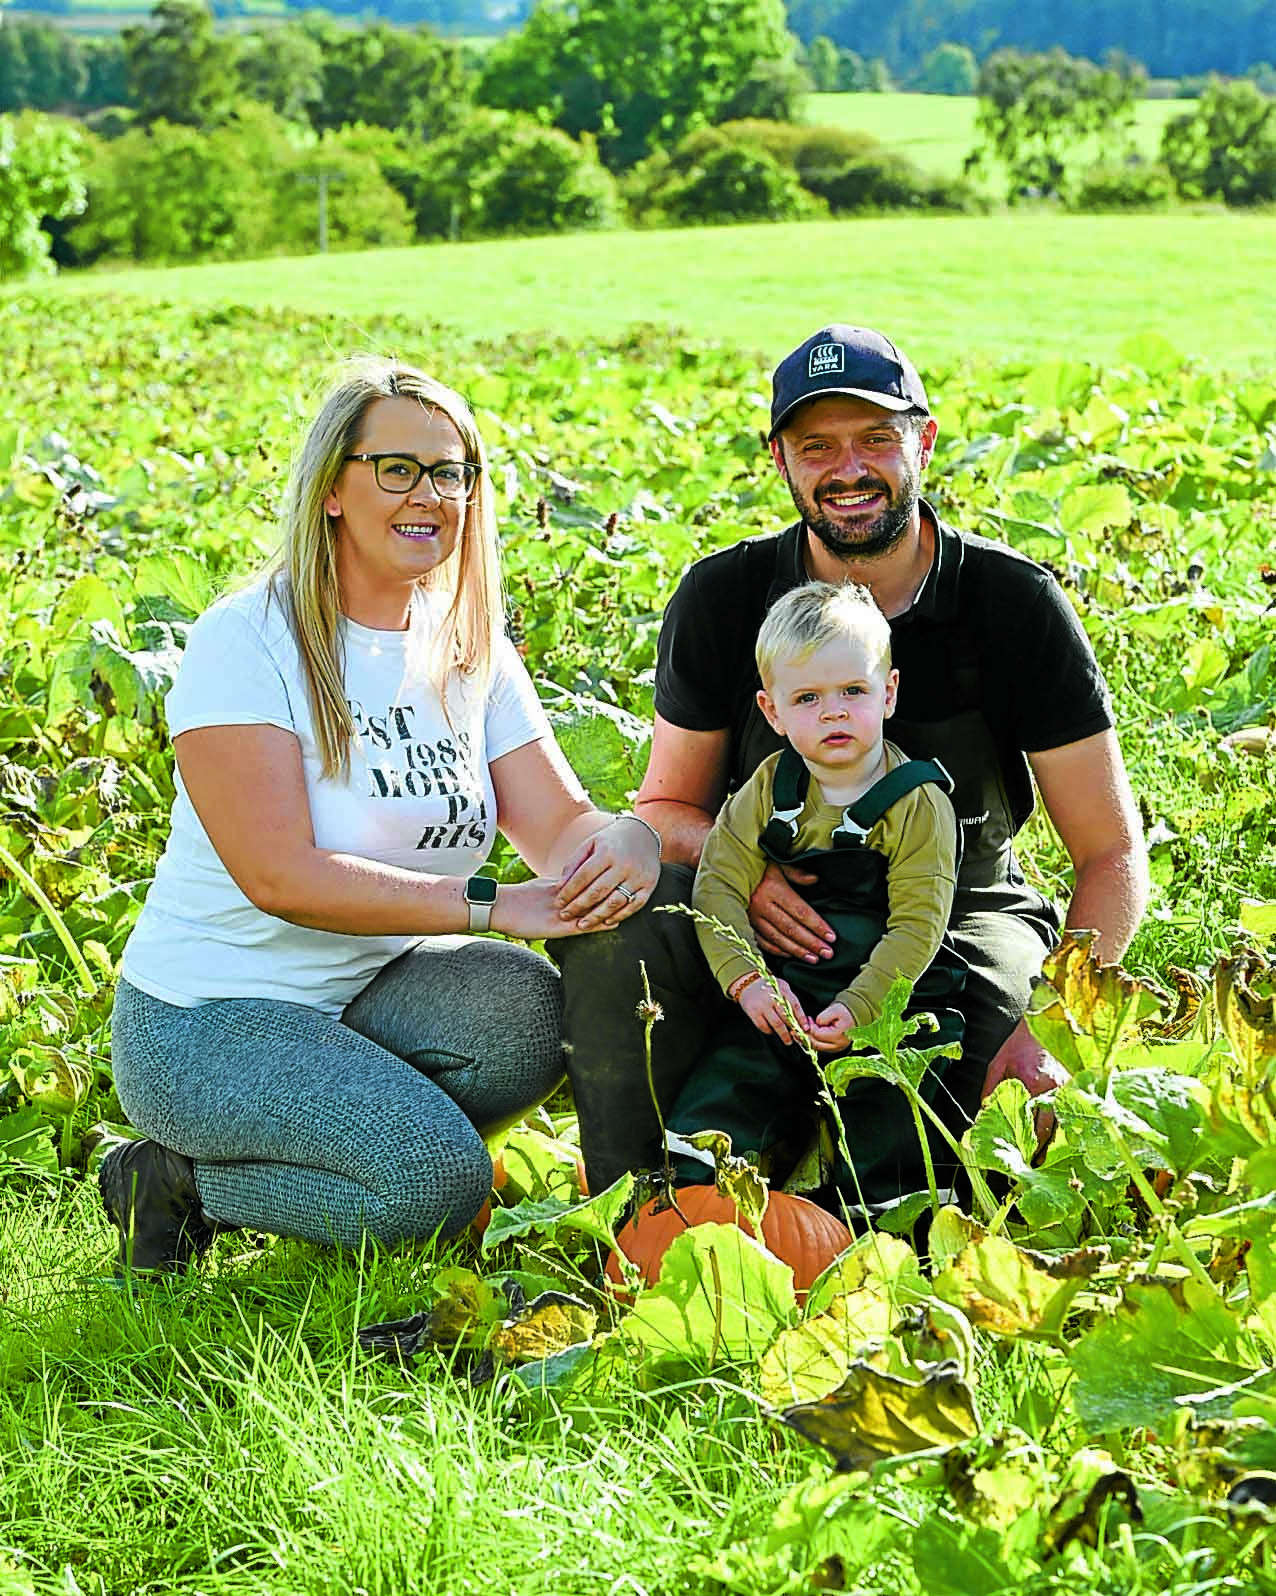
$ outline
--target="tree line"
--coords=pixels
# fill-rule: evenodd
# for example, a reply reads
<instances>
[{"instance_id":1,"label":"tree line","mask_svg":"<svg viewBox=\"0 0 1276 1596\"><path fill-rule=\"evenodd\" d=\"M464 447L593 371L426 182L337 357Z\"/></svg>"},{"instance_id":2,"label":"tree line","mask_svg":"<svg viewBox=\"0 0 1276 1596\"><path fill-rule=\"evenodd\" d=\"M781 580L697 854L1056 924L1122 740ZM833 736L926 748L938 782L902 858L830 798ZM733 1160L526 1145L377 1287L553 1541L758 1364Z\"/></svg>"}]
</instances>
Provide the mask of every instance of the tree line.
<instances>
[{"instance_id":1,"label":"tree line","mask_svg":"<svg viewBox=\"0 0 1276 1596\"><path fill-rule=\"evenodd\" d=\"M797 218L894 210L979 211L990 203L978 178L1005 172L1008 201L1044 200L1085 209L1166 205L1178 194L1245 205L1276 199L1276 104L1252 82L1211 84L1195 111L1168 127L1159 163L1134 156L1129 133L1144 74L1127 60L1098 65L1064 53L995 52L978 69L978 141L963 179L933 177L863 133L795 123L808 83L778 0L540 0L523 27L471 62L458 44L426 28L348 27L316 14L246 35L219 33L203 0L158 0L149 25L124 29L112 73L99 56L55 55L51 28L0 23L0 107L27 104L19 116L0 116L0 276L22 275L49 259L68 266L114 259L179 261L305 251L319 242L355 247L593 227ZM927 59L937 75L970 65L964 46L942 46ZM115 85L120 99L68 119L94 85ZM831 65L847 64L831 43Z\"/></svg>"},{"instance_id":2,"label":"tree line","mask_svg":"<svg viewBox=\"0 0 1276 1596\"><path fill-rule=\"evenodd\" d=\"M881 57L896 76L910 76L932 49L945 42L968 46L981 62L997 49L1013 48L1030 53L1046 52L1057 46L1070 54L1098 61L1114 50L1139 61L1152 77L1182 77L1215 73L1240 77L1255 63L1276 62L1276 0L1157 0L1153 3L1131 4L1129 0L1072 0L1065 6L1054 0L896 0L887 7L874 0L789 0L789 24L805 41L821 35L866 57Z\"/></svg>"}]
</instances>

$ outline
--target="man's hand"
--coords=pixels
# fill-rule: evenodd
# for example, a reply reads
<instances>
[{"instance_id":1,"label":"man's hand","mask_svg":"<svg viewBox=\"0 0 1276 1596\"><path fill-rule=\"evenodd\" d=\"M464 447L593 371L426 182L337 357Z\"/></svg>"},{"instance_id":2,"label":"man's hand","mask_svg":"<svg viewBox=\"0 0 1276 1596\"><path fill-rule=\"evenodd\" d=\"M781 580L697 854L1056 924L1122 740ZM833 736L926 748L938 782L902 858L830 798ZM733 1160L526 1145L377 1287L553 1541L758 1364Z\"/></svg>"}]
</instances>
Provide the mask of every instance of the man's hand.
<instances>
[{"instance_id":1,"label":"man's hand","mask_svg":"<svg viewBox=\"0 0 1276 1596\"><path fill-rule=\"evenodd\" d=\"M814 874L791 865L783 868L771 860L750 900L748 916L763 953L800 957L813 965L821 958L831 958L835 934L829 926L795 889L794 885L812 885L817 878Z\"/></svg>"},{"instance_id":2,"label":"man's hand","mask_svg":"<svg viewBox=\"0 0 1276 1596\"><path fill-rule=\"evenodd\" d=\"M777 979L752 982L741 991L738 999L739 1005L757 1029L765 1034L771 1034L787 1046L811 1024L804 1014L799 1000L785 981ZM799 1028L795 1031L786 1016L780 998L787 1000Z\"/></svg>"},{"instance_id":3,"label":"man's hand","mask_svg":"<svg viewBox=\"0 0 1276 1596\"><path fill-rule=\"evenodd\" d=\"M988 1065L981 1097L985 1100L1002 1081L1011 1078L1019 1080L1033 1098L1069 1080L1067 1072L1042 1046L1032 1034L1025 1021L1021 1021ZM1037 1115L1037 1135L1039 1148L1049 1141L1054 1129L1054 1115L1049 1109L1041 1109Z\"/></svg>"}]
</instances>

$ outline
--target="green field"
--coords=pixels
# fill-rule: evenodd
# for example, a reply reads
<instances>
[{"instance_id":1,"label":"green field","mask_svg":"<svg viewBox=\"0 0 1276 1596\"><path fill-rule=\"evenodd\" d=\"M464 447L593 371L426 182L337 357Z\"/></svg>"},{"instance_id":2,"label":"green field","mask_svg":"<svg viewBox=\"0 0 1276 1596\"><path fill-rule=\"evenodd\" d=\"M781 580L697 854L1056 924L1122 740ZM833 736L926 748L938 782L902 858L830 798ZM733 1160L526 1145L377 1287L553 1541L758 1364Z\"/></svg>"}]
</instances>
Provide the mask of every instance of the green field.
<instances>
[{"instance_id":1,"label":"green field","mask_svg":"<svg viewBox=\"0 0 1276 1596\"><path fill-rule=\"evenodd\" d=\"M803 119L813 124L825 124L867 132L887 146L905 153L923 169L949 175L960 173L964 159L974 145L977 102L974 97L897 93L879 94L819 94L807 98ZM1176 100L1144 100L1137 104L1133 140L1137 149L1148 158L1156 157L1163 127L1171 117L1190 110L1195 102Z\"/></svg>"},{"instance_id":2,"label":"green field","mask_svg":"<svg viewBox=\"0 0 1276 1596\"><path fill-rule=\"evenodd\" d=\"M547 237L277 260L66 276L51 291L53 299L119 293L195 306L227 301L248 306L291 307L332 316L338 345L358 343L366 317L397 313L472 339L548 331L565 336L615 336L637 323L667 324L775 357L828 319L888 327L930 369L970 357L1032 360L1065 355L1111 361L1130 334L1159 331L1184 352L1233 370L1267 362L1276 315L1276 217L1219 212L1133 217L1088 217L1024 211L979 218L880 219Z\"/></svg>"}]
</instances>

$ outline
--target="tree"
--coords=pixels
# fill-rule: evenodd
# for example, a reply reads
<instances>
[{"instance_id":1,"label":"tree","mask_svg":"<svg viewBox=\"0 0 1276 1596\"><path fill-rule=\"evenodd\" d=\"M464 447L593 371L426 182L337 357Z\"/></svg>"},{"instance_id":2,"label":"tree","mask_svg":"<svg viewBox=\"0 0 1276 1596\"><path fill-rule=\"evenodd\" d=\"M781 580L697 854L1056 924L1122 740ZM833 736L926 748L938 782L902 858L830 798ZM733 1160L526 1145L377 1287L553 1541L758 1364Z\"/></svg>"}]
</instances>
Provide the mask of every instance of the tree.
<instances>
[{"instance_id":1,"label":"tree","mask_svg":"<svg viewBox=\"0 0 1276 1596\"><path fill-rule=\"evenodd\" d=\"M70 108L81 100L87 81L87 74L82 47L74 35L47 22L13 22L4 19L0 23L0 113L28 109L47 111Z\"/></svg>"},{"instance_id":2,"label":"tree","mask_svg":"<svg viewBox=\"0 0 1276 1596\"><path fill-rule=\"evenodd\" d=\"M422 237L459 237L601 228L618 224L622 212L614 178L601 166L591 140L577 141L524 115L480 109L458 129L420 148L415 176L416 227Z\"/></svg>"},{"instance_id":3,"label":"tree","mask_svg":"<svg viewBox=\"0 0 1276 1596\"><path fill-rule=\"evenodd\" d=\"M544 116L573 136L594 134L605 163L614 170L626 168L655 148L676 142L689 128L739 113L744 85L776 79L775 66L793 63L796 43L787 30L782 0L539 0L525 28L493 49L478 92L482 102Z\"/></svg>"},{"instance_id":4,"label":"tree","mask_svg":"<svg viewBox=\"0 0 1276 1596\"><path fill-rule=\"evenodd\" d=\"M805 54L805 64L816 92L836 92L840 89L839 76L839 48L826 35L817 35L807 46Z\"/></svg>"},{"instance_id":5,"label":"tree","mask_svg":"<svg viewBox=\"0 0 1276 1596\"><path fill-rule=\"evenodd\" d=\"M0 279L18 279L50 272L49 239L40 226L41 217L64 218L83 209L85 190L81 173L82 137L70 123L29 112L16 116L0 116Z\"/></svg>"},{"instance_id":6,"label":"tree","mask_svg":"<svg viewBox=\"0 0 1276 1596\"><path fill-rule=\"evenodd\" d=\"M212 14L202 0L156 0L149 25L134 26L123 30L130 100L144 123L160 121L196 127L210 127L225 119L233 108L237 82L234 66L235 47L232 41L215 35Z\"/></svg>"},{"instance_id":7,"label":"tree","mask_svg":"<svg viewBox=\"0 0 1276 1596\"><path fill-rule=\"evenodd\" d=\"M975 92L978 80L979 70L973 51L966 45L947 42L938 46L925 57L913 85L919 92L944 95L969 95Z\"/></svg>"},{"instance_id":8,"label":"tree","mask_svg":"<svg viewBox=\"0 0 1276 1596\"><path fill-rule=\"evenodd\" d=\"M5 20L0 22L0 113L19 111L29 106L31 90L31 70L27 55L24 27Z\"/></svg>"},{"instance_id":9,"label":"tree","mask_svg":"<svg viewBox=\"0 0 1276 1596\"><path fill-rule=\"evenodd\" d=\"M322 95L311 116L318 128L334 129L355 122L402 129L421 137L436 137L459 121L468 100L468 86L458 46L425 28L406 31L378 23L355 32L327 34L323 52Z\"/></svg>"},{"instance_id":10,"label":"tree","mask_svg":"<svg viewBox=\"0 0 1276 1596\"><path fill-rule=\"evenodd\" d=\"M244 95L268 106L288 121L308 123L323 94L323 50L318 40L304 29L293 24L284 24L265 34L252 35L244 42L238 62L239 81Z\"/></svg>"},{"instance_id":11,"label":"tree","mask_svg":"<svg viewBox=\"0 0 1276 1596\"><path fill-rule=\"evenodd\" d=\"M159 121L97 145L88 183L88 208L69 239L84 261L101 258L180 261L313 251L317 240L320 182L328 190L328 239L333 246L362 247L408 243L412 236L411 216L405 203L383 177L375 157L345 133L299 139L297 131L264 105L247 103L232 118L208 133Z\"/></svg>"},{"instance_id":12,"label":"tree","mask_svg":"<svg viewBox=\"0 0 1276 1596\"><path fill-rule=\"evenodd\" d=\"M1127 140L1143 78L1127 65L1101 67L1056 49L1046 54L1024 55L1012 50L999 50L985 62L979 77L976 129L980 141L966 160L966 173L976 172L989 152L1000 159L1008 170L1010 200L1027 193L1054 197L1064 190L1069 160L1085 140L1097 141L1101 153L1112 157Z\"/></svg>"},{"instance_id":13,"label":"tree","mask_svg":"<svg viewBox=\"0 0 1276 1596\"><path fill-rule=\"evenodd\" d=\"M1162 158L1181 193L1192 198L1222 199L1229 205L1245 206L1276 200L1276 100L1266 98L1252 81L1240 80L1227 84L1216 82L1209 86L1191 113L1176 117L1167 124L1162 137Z\"/></svg>"},{"instance_id":14,"label":"tree","mask_svg":"<svg viewBox=\"0 0 1276 1596\"><path fill-rule=\"evenodd\" d=\"M129 100L127 55L121 38L117 33L106 37L85 39L83 47L87 78L83 102L85 110L112 106L125 106Z\"/></svg>"}]
</instances>

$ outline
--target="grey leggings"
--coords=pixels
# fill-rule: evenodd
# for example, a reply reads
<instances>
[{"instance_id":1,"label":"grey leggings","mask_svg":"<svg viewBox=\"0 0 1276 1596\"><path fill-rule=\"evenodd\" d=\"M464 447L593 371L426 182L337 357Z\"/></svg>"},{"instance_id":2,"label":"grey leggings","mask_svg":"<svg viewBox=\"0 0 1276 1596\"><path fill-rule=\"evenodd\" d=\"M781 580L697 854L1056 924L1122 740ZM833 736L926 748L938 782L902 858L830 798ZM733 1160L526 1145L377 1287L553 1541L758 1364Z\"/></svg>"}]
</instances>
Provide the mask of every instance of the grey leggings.
<instances>
[{"instance_id":1,"label":"grey leggings","mask_svg":"<svg viewBox=\"0 0 1276 1596\"><path fill-rule=\"evenodd\" d=\"M560 982L552 964L523 946L492 939L437 937L422 942L387 965L336 1019L303 1005L266 999L226 999L184 1009L158 1000L121 981L113 1013L113 1064L119 1098L134 1125L162 1144L193 1159L200 1196L208 1217L226 1224L354 1247L365 1233L383 1242L458 1232L473 1218L491 1189L492 1166L481 1135L519 1118L552 1091L563 1073Z\"/></svg>"}]
</instances>

